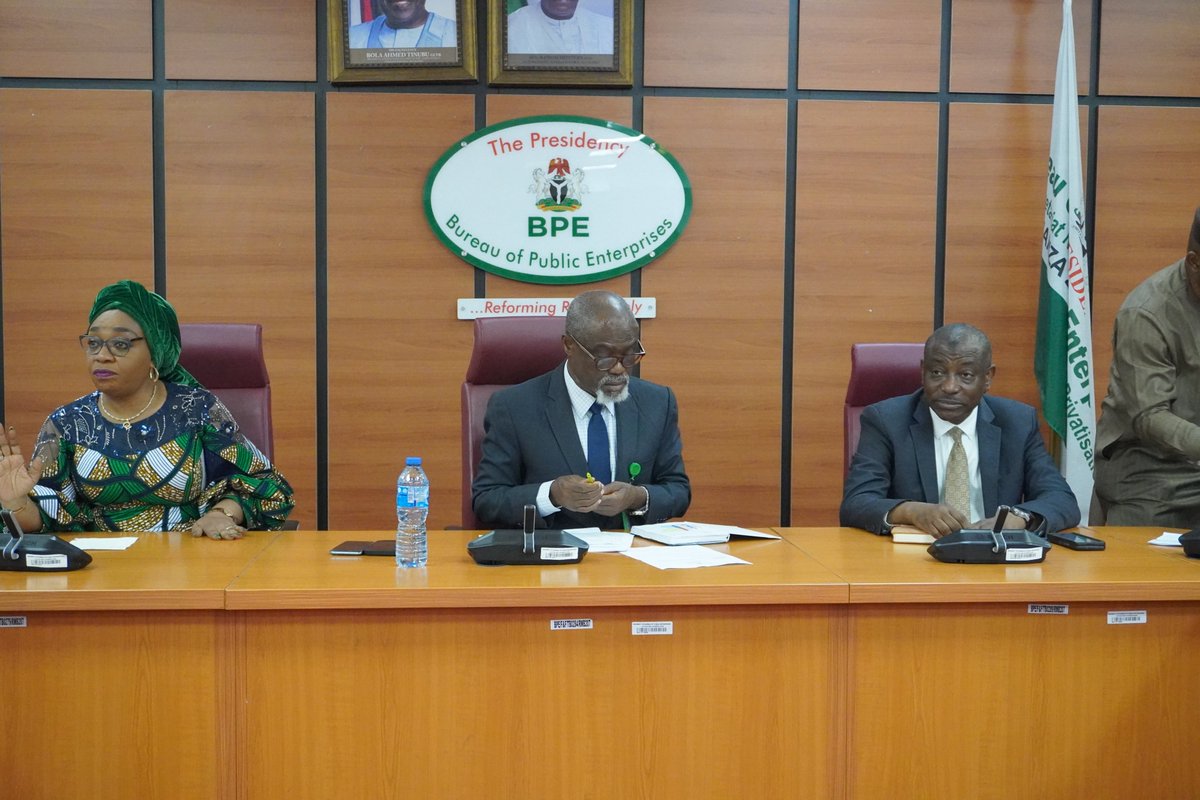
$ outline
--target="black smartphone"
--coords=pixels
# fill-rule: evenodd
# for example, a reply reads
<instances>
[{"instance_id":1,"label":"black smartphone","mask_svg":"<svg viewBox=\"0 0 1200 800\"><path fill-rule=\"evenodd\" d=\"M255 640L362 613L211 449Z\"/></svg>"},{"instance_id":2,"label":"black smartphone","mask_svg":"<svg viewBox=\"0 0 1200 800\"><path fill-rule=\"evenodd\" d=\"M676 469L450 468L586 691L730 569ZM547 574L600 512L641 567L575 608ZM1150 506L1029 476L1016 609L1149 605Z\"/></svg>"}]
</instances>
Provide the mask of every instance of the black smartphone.
<instances>
[{"instance_id":1,"label":"black smartphone","mask_svg":"<svg viewBox=\"0 0 1200 800\"><path fill-rule=\"evenodd\" d=\"M395 540L362 541L353 540L341 543L330 550L331 555L348 555L387 556L395 554Z\"/></svg>"},{"instance_id":2,"label":"black smartphone","mask_svg":"<svg viewBox=\"0 0 1200 800\"><path fill-rule=\"evenodd\" d=\"M1060 545L1073 550L1095 551L1104 550L1106 546L1103 540L1082 534L1069 532L1047 533L1047 538L1051 543Z\"/></svg>"}]
</instances>

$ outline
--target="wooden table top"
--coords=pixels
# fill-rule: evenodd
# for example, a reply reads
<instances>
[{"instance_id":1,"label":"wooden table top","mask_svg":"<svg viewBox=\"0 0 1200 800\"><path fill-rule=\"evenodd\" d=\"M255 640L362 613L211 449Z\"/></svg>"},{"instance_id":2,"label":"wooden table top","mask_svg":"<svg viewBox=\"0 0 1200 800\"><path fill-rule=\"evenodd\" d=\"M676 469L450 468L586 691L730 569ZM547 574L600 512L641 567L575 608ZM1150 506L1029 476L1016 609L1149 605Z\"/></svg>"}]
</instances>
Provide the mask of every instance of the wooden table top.
<instances>
[{"instance_id":1,"label":"wooden table top","mask_svg":"<svg viewBox=\"0 0 1200 800\"><path fill-rule=\"evenodd\" d=\"M226 588L236 575L280 534L272 532L251 532L241 539L216 541L196 538L186 533L142 533L131 547L122 551L92 551L93 562L81 570L51 573L0 571L0 609L15 610L208 609L224 609ZM62 538L70 540L76 537L65 533ZM89 538L100 534L85 534Z\"/></svg>"},{"instance_id":2,"label":"wooden table top","mask_svg":"<svg viewBox=\"0 0 1200 800\"><path fill-rule=\"evenodd\" d=\"M849 583L850 603L945 602L1052 602L1096 600L1200 600L1200 560L1186 558L1178 547L1167 550L1144 543L1161 532L1151 528L1094 528L1090 533L1106 541L1106 551L1074 551L1055 545L1040 564L950 564L937 561L926 552L927 545L893 543L890 538L851 528L788 528L775 531Z\"/></svg>"},{"instance_id":3,"label":"wooden table top","mask_svg":"<svg viewBox=\"0 0 1200 800\"><path fill-rule=\"evenodd\" d=\"M922 545L900 545L860 530L837 528L777 528L784 540L738 540L714 547L752 562L744 565L686 570L660 570L617 554L592 553L575 565L480 567L470 559L465 545L478 531L431 531L429 567L400 570L391 557L331 556L328 551L343 540L391 539L392 531L253 533L238 541L197 540L186 534L143 534L128 551L94 551L91 566L67 573L0 572L0 612L43 610L568 607L594 606L1017 602L1200 600L1200 560L1184 558L1181 549L1156 547L1145 543L1162 531L1148 528L1097 528L1091 532L1108 542L1105 552L1078 552L1055 546L1041 564L984 565L946 564L934 560Z\"/></svg>"},{"instance_id":4,"label":"wooden table top","mask_svg":"<svg viewBox=\"0 0 1200 800\"><path fill-rule=\"evenodd\" d=\"M589 553L579 564L483 567L472 562L465 545L480 531L430 531L428 567L416 569L399 569L389 556L330 556L329 549L345 540L376 540L394 537L391 531L305 533L280 536L231 583L226 597L229 609L314 608L406 608L778 604L845 603L849 592L844 581L784 540L745 540L715 547L752 563L690 570L660 570L616 553Z\"/></svg>"}]
</instances>

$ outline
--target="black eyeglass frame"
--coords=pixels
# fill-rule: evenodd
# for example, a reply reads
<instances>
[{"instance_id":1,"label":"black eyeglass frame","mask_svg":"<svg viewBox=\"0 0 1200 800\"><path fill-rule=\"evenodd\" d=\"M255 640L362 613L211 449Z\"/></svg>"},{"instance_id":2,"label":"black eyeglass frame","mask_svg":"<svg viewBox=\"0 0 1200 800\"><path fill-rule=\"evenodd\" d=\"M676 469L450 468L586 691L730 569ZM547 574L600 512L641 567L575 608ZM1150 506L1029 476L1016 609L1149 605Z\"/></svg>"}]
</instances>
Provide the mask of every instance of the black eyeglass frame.
<instances>
[{"instance_id":1,"label":"black eyeglass frame","mask_svg":"<svg viewBox=\"0 0 1200 800\"><path fill-rule=\"evenodd\" d=\"M123 358L128 354L134 342L143 341L146 337L113 337L109 339L103 339L91 334L83 334L78 337L81 348L89 355L97 355L103 347L115 358ZM124 352L118 352L112 347L112 342L122 342L126 344ZM93 348L92 341L97 343Z\"/></svg>"},{"instance_id":2,"label":"black eyeglass frame","mask_svg":"<svg viewBox=\"0 0 1200 800\"><path fill-rule=\"evenodd\" d=\"M601 371L606 372L612 369L619 361L625 369L630 369L638 364L647 354L639 338L634 342L639 351L635 353L628 353L622 356L610 356L596 357L573 335L567 334L593 361L596 368Z\"/></svg>"}]
</instances>

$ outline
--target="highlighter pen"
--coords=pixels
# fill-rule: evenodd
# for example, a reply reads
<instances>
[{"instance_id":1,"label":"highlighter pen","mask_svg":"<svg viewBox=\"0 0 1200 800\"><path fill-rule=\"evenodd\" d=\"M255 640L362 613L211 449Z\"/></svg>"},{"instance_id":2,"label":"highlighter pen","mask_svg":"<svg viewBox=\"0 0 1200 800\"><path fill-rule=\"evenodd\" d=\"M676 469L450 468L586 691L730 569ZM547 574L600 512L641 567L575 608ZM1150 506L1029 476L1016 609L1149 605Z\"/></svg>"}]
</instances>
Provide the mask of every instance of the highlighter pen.
<instances>
[{"instance_id":1,"label":"highlighter pen","mask_svg":"<svg viewBox=\"0 0 1200 800\"><path fill-rule=\"evenodd\" d=\"M589 471L585 475L586 479L588 483L594 483L595 479Z\"/></svg>"}]
</instances>

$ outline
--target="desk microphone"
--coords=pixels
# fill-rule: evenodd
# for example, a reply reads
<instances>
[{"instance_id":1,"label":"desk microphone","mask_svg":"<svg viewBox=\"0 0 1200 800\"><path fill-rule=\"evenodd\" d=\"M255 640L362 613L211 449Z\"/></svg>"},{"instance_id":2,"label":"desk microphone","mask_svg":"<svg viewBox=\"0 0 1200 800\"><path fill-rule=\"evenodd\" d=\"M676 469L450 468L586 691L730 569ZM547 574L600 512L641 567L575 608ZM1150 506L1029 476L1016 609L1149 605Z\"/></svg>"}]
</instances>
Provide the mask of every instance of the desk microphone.
<instances>
[{"instance_id":1,"label":"desk microphone","mask_svg":"<svg viewBox=\"0 0 1200 800\"><path fill-rule=\"evenodd\" d=\"M539 535L534 534L538 518L536 506L530 504L523 507L523 530L494 530L469 542L467 546L468 552L477 563L483 565L537 565L578 563L588 551L588 543L561 530L542 530Z\"/></svg>"},{"instance_id":2,"label":"desk microphone","mask_svg":"<svg viewBox=\"0 0 1200 800\"><path fill-rule=\"evenodd\" d=\"M24 534L19 523L9 510L0 508L0 521L3 525L4 533L0 534L0 570L43 572L56 572L76 570L84 567L93 561L91 555L72 544L53 535L45 534Z\"/></svg>"},{"instance_id":3,"label":"desk microphone","mask_svg":"<svg viewBox=\"0 0 1200 800\"><path fill-rule=\"evenodd\" d=\"M1050 547L1046 540L1033 532L1022 530L1004 530L1003 525L1012 508L1002 505L998 508L995 523L991 529L969 529L965 528L937 539L927 548L927 552L939 561L954 563L1041 563Z\"/></svg>"}]
</instances>

